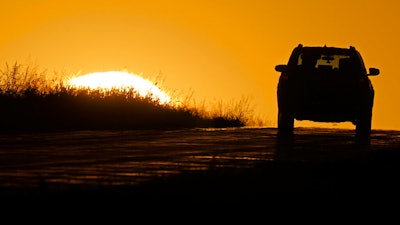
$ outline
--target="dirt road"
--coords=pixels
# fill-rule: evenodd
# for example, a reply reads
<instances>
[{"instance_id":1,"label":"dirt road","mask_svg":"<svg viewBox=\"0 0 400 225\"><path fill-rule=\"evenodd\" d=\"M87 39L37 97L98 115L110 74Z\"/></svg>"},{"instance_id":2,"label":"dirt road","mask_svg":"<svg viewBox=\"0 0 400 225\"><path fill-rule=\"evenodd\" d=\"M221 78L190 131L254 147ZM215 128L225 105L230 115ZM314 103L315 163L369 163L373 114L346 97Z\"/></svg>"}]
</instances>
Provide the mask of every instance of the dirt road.
<instances>
[{"instance_id":1,"label":"dirt road","mask_svg":"<svg viewBox=\"0 0 400 225\"><path fill-rule=\"evenodd\" d=\"M76 196L84 193L85 196L128 196L149 199L169 198L213 201L218 200L232 201L269 198L274 197L279 198L299 196L309 196L331 198L343 197L362 198L366 193L376 199L397 197L397 173L400 167L400 131L373 130L370 144L360 145L354 142L354 130L338 129L296 128L292 145L278 145L275 128L233 128L229 129L150 130L140 131L84 131L32 134L0 134L0 196L4 198L42 196Z\"/></svg>"}]
</instances>

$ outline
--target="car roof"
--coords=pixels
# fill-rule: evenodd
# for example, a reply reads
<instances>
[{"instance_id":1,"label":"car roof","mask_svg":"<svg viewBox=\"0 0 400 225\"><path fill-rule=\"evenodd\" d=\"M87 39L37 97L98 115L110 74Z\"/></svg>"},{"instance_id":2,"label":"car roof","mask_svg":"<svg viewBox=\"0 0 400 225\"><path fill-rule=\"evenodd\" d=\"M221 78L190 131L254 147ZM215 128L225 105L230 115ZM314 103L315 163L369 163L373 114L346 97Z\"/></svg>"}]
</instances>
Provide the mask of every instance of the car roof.
<instances>
[{"instance_id":1,"label":"car roof","mask_svg":"<svg viewBox=\"0 0 400 225\"><path fill-rule=\"evenodd\" d=\"M300 52L298 53L305 52L325 53L334 54L348 54L352 52L356 51L355 47L351 46L349 48L337 47L329 47L325 45L323 46L304 46L301 44L299 44L296 48L295 50Z\"/></svg>"}]
</instances>

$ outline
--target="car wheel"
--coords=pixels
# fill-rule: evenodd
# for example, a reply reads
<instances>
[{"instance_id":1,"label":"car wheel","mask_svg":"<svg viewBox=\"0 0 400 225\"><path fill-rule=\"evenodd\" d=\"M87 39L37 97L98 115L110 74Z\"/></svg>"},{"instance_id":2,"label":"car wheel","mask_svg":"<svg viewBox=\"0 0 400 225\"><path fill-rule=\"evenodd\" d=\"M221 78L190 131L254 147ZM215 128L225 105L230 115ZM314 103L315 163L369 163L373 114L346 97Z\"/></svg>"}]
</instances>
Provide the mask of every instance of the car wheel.
<instances>
[{"instance_id":1,"label":"car wheel","mask_svg":"<svg viewBox=\"0 0 400 225\"><path fill-rule=\"evenodd\" d=\"M360 116L356 123L356 140L359 141L366 142L364 141L369 141L371 132L371 125L372 115L367 113L366 115Z\"/></svg>"},{"instance_id":2,"label":"car wheel","mask_svg":"<svg viewBox=\"0 0 400 225\"><path fill-rule=\"evenodd\" d=\"M278 115L278 134L283 135L289 135L293 134L294 126L294 117L292 113L286 113L288 112L282 113L284 112L279 112Z\"/></svg>"}]
</instances>

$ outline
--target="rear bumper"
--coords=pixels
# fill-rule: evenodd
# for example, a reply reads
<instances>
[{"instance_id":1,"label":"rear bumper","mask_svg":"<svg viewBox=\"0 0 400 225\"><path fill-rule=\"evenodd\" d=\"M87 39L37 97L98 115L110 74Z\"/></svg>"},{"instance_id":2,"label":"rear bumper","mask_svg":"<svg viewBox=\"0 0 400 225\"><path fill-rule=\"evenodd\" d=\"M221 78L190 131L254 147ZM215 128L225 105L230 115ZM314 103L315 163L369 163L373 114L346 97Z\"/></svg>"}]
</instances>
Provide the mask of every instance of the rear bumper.
<instances>
[{"instance_id":1,"label":"rear bumper","mask_svg":"<svg viewBox=\"0 0 400 225\"><path fill-rule=\"evenodd\" d=\"M328 111L322 110L305 110L301 111L295 111L294 114L294 118L297 120L308 120L318 122L355 122L357 117L357 113L353 111L343 110Z\"/></svg>"},{"instance_id":2,"label":"rear bumper","mask_svg":"<svg viewBox=\"0 0 400 225\"><path fill-rule=\"evenodd\" d=\"M360 102L347 100L349 101L343 102L334 102L330 101L320 102L303 102L305 101L291 102L292 101L281 103L279 110L283 112L288 112L293 114L294 119L299 120L308 120L318 122L350 122L354 123L360 115L364 112L368 112L372 107L372 105L366 104L360 104Z\"/></svg>"}]
</instances>

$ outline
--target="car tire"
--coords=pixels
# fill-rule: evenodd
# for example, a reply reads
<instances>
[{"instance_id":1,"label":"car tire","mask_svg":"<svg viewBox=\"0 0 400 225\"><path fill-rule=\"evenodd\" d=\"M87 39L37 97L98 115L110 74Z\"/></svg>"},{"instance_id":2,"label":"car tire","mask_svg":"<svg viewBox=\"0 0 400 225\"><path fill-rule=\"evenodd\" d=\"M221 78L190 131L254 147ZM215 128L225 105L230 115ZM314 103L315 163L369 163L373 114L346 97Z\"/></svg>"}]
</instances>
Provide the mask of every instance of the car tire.
<instances>
[{"instance_id":1,"label":"car tire","mask_svg":"<svg viewBox=\"0 0 400 225\"><path fill-rule=\"evenodd\" d=\"M294 117L292 113L283 112L279 112L278 115L278 134L281 135L292 135L294 130Z\"/></svg>"},{"instance_id":2,"label":"car tire","mask_svg":"<svg viewBox=\"0 0 400 225\"><path fill-rule=\"evenodd\" d=\"M356 136L356 140L361 142L365 142L370 140L371 131L371 127L372 117L371 113L367 113L359 117L356 123L356 130L355 128Z\"/></svg>"}]
</instances>

